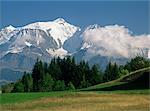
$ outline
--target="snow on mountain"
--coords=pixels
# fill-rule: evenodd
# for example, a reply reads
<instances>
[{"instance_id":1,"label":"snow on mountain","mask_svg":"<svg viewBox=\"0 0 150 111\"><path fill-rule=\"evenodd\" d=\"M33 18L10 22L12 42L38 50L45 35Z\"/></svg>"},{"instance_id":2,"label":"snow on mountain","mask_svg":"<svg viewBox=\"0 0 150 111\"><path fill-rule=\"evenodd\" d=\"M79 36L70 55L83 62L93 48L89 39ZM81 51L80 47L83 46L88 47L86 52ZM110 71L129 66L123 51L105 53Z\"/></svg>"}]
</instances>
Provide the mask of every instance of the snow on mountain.
<instances>
[{"instance_id":1,"label":"snow on mountain","mask_svg":"<svg viewBox=\"0 0 150 111\"><path fill-rule=\"evenodd\" d=\"M27 25L21 28L26 29L39 29L43 30L52 36L55 41L56 41L57 45L59 45L59 47L62 47L63 43L64 45L65 40L66 40L72 36L73 36L74 33L78 30L79 30L81 29L68 23L63 19L61 18L59 18L55 20L51 22L52 21L48 22L38 22Z\"/></svg>"},{"instance_id":2,"label":"snow on mountain","mask_svg":"<svg viewBox=\"0 0 150 111\"><path fill-rule=\"evenodd\" d=\"M4 29L8 29L6 30L11 31L16 30L14 29L16 28L11 25L9 25L9 26Z\"/></svg>"},{"instance_id":3,"label":"snow on mountain","mask_svg":"<svg viewBox=\"0 0 150 111\"><path fill-rule=\"evenodd\" d=\"M16 27L14 27L10 25L8 27L4 28L0 31L0 44L4 43L10 39L9 34L16 29L14 28Z\"/></svg>"},{"instance_id":4,"label":"snow on mountain","mask_svg":"<svg viewBox=\"0 0 150 111\"><path fill-rule=\"evenodd\" d=\"M25 40L25 44L29 47L33 45L32 44L26 41Z\"/></svg>"},{"instance_id":5,"label":"snow on mountain","mask_svg":"<svg viewBox=\"0 0 150 111\"><path fill-rule=\"evenodd\" d=\"M49 48L51 49L46 49L47 52L53 57L58 57L58 56L62 58L66 56L67 54L68 56L68 52L62 48L56 49L57 50L53 49Z\"/></svg>"},{"instance_id":6,"label":"snow on mountain","mask_svg":"<svg viewBox=\"0 0 150 111\"><path fill-rule=\"evenodd\" d=\"M61 18L55 19L57 20L46 22L38 22L32 23L22 27L14 28L13 26L9 26L5 28L0 31L0 45L5 43L7 44L7 48L3 49L2 55L4 55L10 52L13 53L18 53L22 51L25 47L29 47L34 46L39 48L40 47L42 51L43 51L53 56L60 56L68 54L73 54L78 52L78 51L86 49L86 53L83 58L90 59L96 55L106 56L121 57L129 58L133 57L137 55L142 55L149 54L148 50L150 50L150 35L143 35L135 36L131 35L131 31L130 31L126 28L124 26L112 25L102 27L96 24L88 26L83 33L82 33L80 28L72 25L68 23L63 19Z\"/></svg>"},{"instance_id":7,"label":"snow on mountain","mask_svg":"<svg viewBox=\"0 0 150 111\"><path fill-rule=\"evenodd\" d=\"M68 23L63 19L61 18L55 19L57 20L46 22L37 22L26 25L26 26L14 28L13 26L9 26L5 28L0 31L0 45L2 44L3 47L0 50L2 50L1 55L5 55L8 53L19 53L23 51L25 47L30 47L31 45L36 47L39 48L39 46L44 53L48 53L52 49L57 50L56 52L59 52L57 49L61 48L64 51L59 51L62 52L68 52L63 49L64 42L72 37L73 37L76 32L80 32L80 28L72 25ZM60 54L60 56L61 56L65 54ZM47 51L48 49L49 51ZM58 55L57 53L56 55Z\"/></svg>"}]
</instances>

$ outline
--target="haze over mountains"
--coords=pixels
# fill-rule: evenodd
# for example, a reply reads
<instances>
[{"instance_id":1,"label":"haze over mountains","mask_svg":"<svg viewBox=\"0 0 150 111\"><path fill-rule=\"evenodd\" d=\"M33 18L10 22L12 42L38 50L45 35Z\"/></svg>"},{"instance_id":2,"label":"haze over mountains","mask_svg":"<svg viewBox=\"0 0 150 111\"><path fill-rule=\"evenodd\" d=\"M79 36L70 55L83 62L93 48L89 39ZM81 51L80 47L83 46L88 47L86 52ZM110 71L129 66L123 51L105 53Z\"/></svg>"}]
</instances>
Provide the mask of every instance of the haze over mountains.
<instances>
[{"instance_id":1,"label":"haze over mountains","mask_svg":"<svg viewBox=\"0 0 150 111\"><path fill-rule=\"evenodd\" d=\"M76 57L77 62L83 59L87 61L91 64L100 64L101 68L105 68L105 67L109 61L116 62L119 64L125 64L129 59L139 55L150 58L150 35L133 35L131 31L124 26L114 25L104 26L100 26L96 24L88 26L85 30L77 26L72 25L61 18L59 18L53 21L32 23L22 27L17 27L9 26L1 29L0 34L0 72L1 80L14 81L20 77L21 77L24 71L31 71L32 68L37 58L42 60L48 62L54 57L60 56L62 58L68 55Z\"/></svg>"}]
</instances>

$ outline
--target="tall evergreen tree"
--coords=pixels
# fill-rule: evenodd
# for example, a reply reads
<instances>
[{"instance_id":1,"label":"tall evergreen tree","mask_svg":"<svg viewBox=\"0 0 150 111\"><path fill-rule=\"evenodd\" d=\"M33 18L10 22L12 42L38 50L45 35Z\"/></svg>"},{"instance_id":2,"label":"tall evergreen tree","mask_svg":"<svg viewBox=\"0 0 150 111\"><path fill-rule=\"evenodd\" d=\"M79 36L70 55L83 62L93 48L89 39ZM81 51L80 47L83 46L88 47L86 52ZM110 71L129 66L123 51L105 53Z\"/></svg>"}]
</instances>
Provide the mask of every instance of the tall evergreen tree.
<instances>
[{"instance_id":1,"label":"tall evergreen tree","mask_svg":"<svg viewBox=\"0 0 150 111\"><path fill-rule=\"evenodd\" d=\"M45 92L48 91L52 91L53 89L54 81L52 77L49 73L47 73L44 75L43 82L42 86L43 84L43 86L41 90L41 91Z\"/></svg>"},{"instance_id":2,"label":"tall evergreen tree","mask_svg":"<svg viewBox=\"0 0 150 111\"><path fill-rule=\"evenodd\" d=\"M111 80L111 76L112 66L110 61L109 63L106 67L105 72L103 77L103 81L106 82L110 81Z\"/></svg>"},{"instance_id":3,"label":"tall evergreen tree","mask_svg":"<svg viewBox=\"0 0 150 111\"><path fill-rule=\"evenodd\" d=\"M33 91L38 91L38 87L39 75L39 60L38 58L34 66L32 71L33 85Z\"/></svg>"},{"instance_id":4,"label":"tall evergreen tree","mask_svg":"<svg viewBox=\"0 0 150 111\"><path fill-rule=\"evenodd\" d=\"M116 63L112 65L112 80L114 80L118 78L119 78L119 68L117 64Z\"/></svg>"},{"instance_id":5,"label":"tall evergreen tree","mask_svg":"<svg viewBox=\"0 0 150 111\"><path fill-rule=\"evenodd\" d=\"M91 69L91 71L90 75L91 75L89 79L90 83L93 85L104 82L102 80L102 71L97 69L99 68L95 65L93 65Z\"/></svg>"},{"instance_id":6,"label":"tall evergreen tree","mask_svg":"<svg viewBox=\"0 0 150 111\"><path fill-rule=\"evenodd\" d=\"M48 73L48 65L45 61L44 66L44 72L47 73Z\"/></svg>"},{"instance_id":7,"label":"tall evergreen tree","mask_svg":"<svg viewBox=\"0 0 150 111\"><path fill-rule=\"evenodd\" d=\"M44 78L44 73L45 75L44 68L42 61L37 60L37 61L34 66L32 73L33 83L33 91L41 91L43 86Z\"/></svg>"},{"instance_id":8,"label":"tall evergreen tree","mask_svg":"<svg viewBox=\"0 0 150 111\"><path fill-rule=\"evenodd\" d=\"M80 88L85 87L87 87L91 85L89 81L89 76L90 78L89 74L90 76L90 69L88 63L83 60L83 61L80 62L79 67L79 71L78 71L80 75L81 78L79 79L80 83Z\"/></svg>"},{"instance_id":9,"label":"tall evergreen tree","mask_svg":"<svg viewBox=\"0 0 150 111\"><path fill-rule=\"evenodd\" d=\"M55 58L53 59L52 60L48 68L48 72L52 77L53 78L56 80L61 80L62 78L62 73L60 67Z\"/></svg>"},{"instance_id":10,"label":"tall evergreen tree","mask_svg":"<svg viewBox=\"0 0 150 111\"><path fill-rule=\"evenodd\" d=\"M44 65L42 61L39 61L39 76L38 85L38 89L39 91L43 91L44 87L43 89L44 81L45 73L44 69Z\"/></svg>"},{"instance_id":11,"label":"tall evergreen tree","mask_svg":"<svg viewBox=\"0 0 150 111\"><path fill-rule=\"evenodd\" d=\"M119 79L119 69L117 64L116 63L112 64L110 61L109 63L106 67L105 72L103 78L104 82L106 82L117 79L118 77Z\"/></svg>"},{"instance_id":12,"label":"tall evergreen tree","mask_svg":"<svg viewBox=\"0 0 150 111\"><path fill-rule=\"evenodd\" d=\"M28 75L25 71L24 74L22 78L22 83L24 86L24 92L31 92L33 88L33 80L31 74L28 73Z\"/></svg>"}]
</instances>

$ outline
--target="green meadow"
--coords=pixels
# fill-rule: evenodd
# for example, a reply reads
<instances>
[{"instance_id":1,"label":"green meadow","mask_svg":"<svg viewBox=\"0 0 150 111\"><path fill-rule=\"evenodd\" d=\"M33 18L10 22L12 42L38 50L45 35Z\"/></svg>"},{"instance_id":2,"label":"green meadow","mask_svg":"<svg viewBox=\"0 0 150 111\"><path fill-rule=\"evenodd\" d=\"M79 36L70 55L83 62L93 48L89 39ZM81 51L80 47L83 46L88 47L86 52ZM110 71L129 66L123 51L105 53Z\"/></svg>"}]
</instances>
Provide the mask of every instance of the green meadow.
<instances>
[{"instance_id":1,"label":"green meadow","mask_svg":"<svg viewBox=\"0 0 150 111\"><path fill-rule=\"evenodd\" d=\"M77 91L79 92L73 91L51 92L47 92L43 93L44 92L32 93L9 93L1 94L0 102L1 106L1 111L61 111L59 110L66 111L110 111L108 110L115 111L148 111L149 109L150 101L149 92L150 90L146 89L148 90L130 90L122 91L124 90L112 91Z\"/></svg>"}]
</instances>

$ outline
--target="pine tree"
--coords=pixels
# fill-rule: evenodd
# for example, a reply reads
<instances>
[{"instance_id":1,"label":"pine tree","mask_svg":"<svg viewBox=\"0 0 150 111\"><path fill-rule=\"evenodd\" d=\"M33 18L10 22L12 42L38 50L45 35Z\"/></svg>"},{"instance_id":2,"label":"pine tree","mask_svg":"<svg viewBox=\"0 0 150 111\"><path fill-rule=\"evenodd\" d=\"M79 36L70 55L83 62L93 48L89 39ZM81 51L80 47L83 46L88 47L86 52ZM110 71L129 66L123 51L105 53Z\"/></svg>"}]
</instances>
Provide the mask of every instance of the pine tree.
<instances>
[{"instance_id":1,"label":"pine tree","mask_svg":"<svg viewBox=\"0 0 150 111\"><path fill-rule=\"evenodd\" d=\"M119 69L117 64L116 63L112 65L112 76L111 80L115 80L115 79L119 78Z\"/></svg>"},{"instance_id":2,"label":"pine tree","mask_svg":"<svg viewBox=\"0 0 150 111\"><path fill-rule=\"evenodd\" d=\"M43 83L44 81L43 80L45 72L44 71L44 67L42 61L37 60L37 61L34 66L32 73L33 83L33 91L40 91L44 88L41 87L43 87Z\"/></svg>"},{"instance_id":3,"label":"pine tree","mask_svg":"<svg viewBox=\"0 0 150 111\"><path fill-rule=\"evenodd\" d=\"M110 61L109 63L106 67L105 72L103 77L103 81L106 82L110 81L111 80L111 76L112 66Z\"/></svg>"},{"instance_id":4,"label":"pine tree","mask_svg":"<svg viewBox=\"0 0 150 111\"><path fill-rule=\"evenodd\" d=\"M85 74L82 74L82 78L81 83L79 87L80 88L85 88L90 86L91 85L87 79L86 81Z\"/></svg>"},{"instance_id":5,"label":"pine tree","mask_svg":"<svg viewBox=\"0 0 150 111\"><path fill-rule=\"evenodd\" d=\"M38 82L40 78L39 77L39 61L38 58L34 66L32 71L33 85L33 91L38 91Z\"/></svg>"},{"instance_id":6,"label":"pine tree","mask_svg":"<svg viewBox=\"0 0 150 111\"><path fill-rule=\"evenodd\" d=\"M47 73L48 73L48 65L45 61L44 66L44 72Z\"/></svg>"},{"instance_id":7,"label":"pine tree","mask_svg":"<svg viewBox=\"0 0 150 111\"><path fill-rule=\"evenodd\" d=\"M31 92L32 90L33 84L33 80L31 76L32 75L28 73L28 75L25 71L24 74L22 78L22 82L24 86L24 92Z\"/></svg>"},{"instance_id":8,"label":"pine tree","mask_svg":"<svg viewBox=\"0 0 150 111\"><path fill-rule=\"evenodd\" d=\"M44 80L45 75L43 62L41 61L39 61L39 74L38 87L39 92L40 91L44 91L44 87L43 86L45 81Z\"/></svg>"},{"instance_id":9,"label":"pine tree","mask_svg":"<svg viewBox=\"0 0 150 111\"><path fill-rule=\"evenodd\" d=\"M58 61L57 62L55 58L53 59L52 60L48 68L48 72L52 77L53 79L57 80L61 80L62 78L62 73L59 65L60 63L59 64L57 63ZM57 58L57 60L58 60L58 59Z\"/></svg>"},{"instance_id":10,"label":"pine tree","mask_svg":"<svg viewBox=\"0 0 150 111\"><path fill-rule=\"evenodd\" d=\"M91 71L90 75L91 75L89 79L90 83L93 85L100 83L102 83L102 71L99 71L97 66L95 65L93 65Z\"/></svg>"},{"instance_id":11,"label":"pine tree","mask_svg":"<svg viewBox=\"0 0 150 111\"><path fill-rule=\"evenodd\" d=\"M74 84L75 88L81 88L81 81L83 81L83 74L81 70L82 68L81 69L80 65L77 65L75 70L73 78L74 78L72 82Z\"/></svg>"},{"instance_id":12,"label":"pine tree","mask_svg":"<svg viewBox=\"0 0 150 111\"><path fill-rule=\"evenodd\" d=\"M119 79L119 69L117 64L116 63L112 64L110 61L109 63L106 67L105 72L103 78L104 82L106 82L117 79L118 77Z\"/></svg>"},{"instance_id":13,"label":"pine tree","mask_svg":"<svg viewBox=\"0 0 150 111\"><path fill-rule=\"evenodd\" d=\"M42 86L43 84L43 86L41 91L45 91L44 92L48 91L52 91L53 89L52 90L54 83L54 81L52 77L49 73L47 73L44 75L43 82Z\"/></svg>"}]
</instances>

